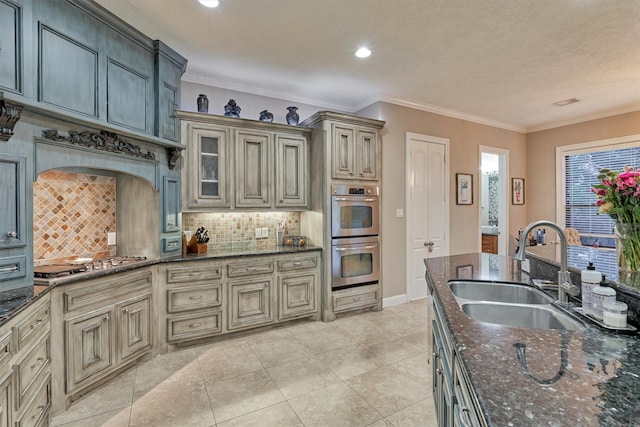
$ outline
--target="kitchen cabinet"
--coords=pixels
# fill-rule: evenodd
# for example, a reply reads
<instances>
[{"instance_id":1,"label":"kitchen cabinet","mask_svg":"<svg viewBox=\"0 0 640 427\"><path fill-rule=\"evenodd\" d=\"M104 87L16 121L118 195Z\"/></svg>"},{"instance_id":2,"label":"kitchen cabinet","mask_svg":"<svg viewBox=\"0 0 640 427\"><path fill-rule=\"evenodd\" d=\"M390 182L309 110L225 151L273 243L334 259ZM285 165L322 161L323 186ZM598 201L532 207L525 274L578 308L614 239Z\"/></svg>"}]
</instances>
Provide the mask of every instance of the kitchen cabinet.
<instances>
[{"instance_id":1,"label":"kitchen cabinet","mask_svg":"<svg viewBox=\"0 0 640 427\"><path fill-rule=\"evenodd\" d=\"M22 49L22 31L21 33L23 15L21 6L13 1L4 0L0 0L0 28L4 28L2 42L0 42L0 88L19 93L22 89L22 69L21 65Z\"/></svg>"},{"instance_id":2,"label":"kitchen cabinet","mask_svg":"<svg viewBox=\"0 0 640 427\"><path fill-rule=\"evenodd\" d=\"M457 351L453 343L453 339L446 325L443 309L438 301L433 300L435 317L432 323L432 359L433 397L439 426L444 427L454 426L475 427L482 427L486 426L479 404L467 377L464 367L456 355Z\"/></svg>"},{"instance_id":3,"label":"kitchen cabinet","mask_svg":"<svg viewBox=\"0 0 640 427\"><path fill-rule=\"evenodd\" d=\"M27 310L23 311L0 328L0 426L39 426L48 424L48 416L51 405L51 351L49 295L43 295Z\"/></svg>"},{"instance_id":4,"label":"kitchen cabinet","mask_svg":"<svg viewBox=\"0 0 640 427\"><path fill-rule=\"evenodd\" d=\"M271 150L272 152L273 137L271 133L240 130L236 130L235 138L236 156L235 172L236 182L235 193L236 197L235 206L239 208L268 207L272 206L271 183L273 172Z\"/></svg>"},{"instance_id":5,"label":"kitchen cabinet","mask_svg":"<svg viewBox=\"0 0 640 427\"><path fill-rule=\"evenodd\" d=\"M376 130L346 125L339 123L332 123L332 178L339 179L378 180L378 136Z\"/></svg>"},{"instance_id":6,"label":"kitchen cabinet","mask_svg":"<svg viewBox=\"0 0 640 427\"><path fill-rule=\"evenodd\" d=\"M273 208L287 210L306 210L309 206L309 172L308 141L311 130L307 128L199 113L177 111L182 124L182 139L188 147L181 180L186 183L183 193L183 211L199 211L215 209L262 209Z\"/></svg>"},{"instance_id":7,"label":"kitchen cabinet","mask_svg":"<svg viewBox=\"0 0 640 427\"><path fill-rule=\"evenodd\" d=\"M308 206L308 176L310 172L308 166L307 142L306 138L281 135L276 134L275 144L276 152L275 162L276 184L275 206L278 208L304 208Z\"/></svg>"},{"instance_id":8,"label":"kitchen cabinet","mask_svg":"<svg viewBox=\"0 0 640 427\"><path fill-rule=\"evenodd\" d=\"M228 323L227 327L230 331L272 323L274 319L272 307L272 296L274 279L273 274L275 270L273 258L259 258L244 262L228 262L227 267L227 275L230 279L228 283Z\"/></svg>"},{"instance_id":9,"label":"kitchen cabinet","mask_svg":"<svg viewBox=\"0 0 640 427\"><path fill-rule=\"evenodd\" d=\"M0 154L0 204L0 282L25 277L26 273L26 250L27 242L26 219L26 171L26 158Z\"/></svg>"},{"instance_id":10,"label":"kitchen cabinet","mask_svg":"<svg viewBox=\"0 0 640 427\"><path fill-rule=\"evenodd\" d=\"M186 209L193 208L217 208L230 207L230 187L231 183L230 164L230 156L228 130L222 127L208 125L200 123L192 123L183 122L183 140L187 141L186 164L182 169L183 177L183 182L186 182Z\"/></svg>"},{"instance_id":11,"label":"kitchen cabinet","mask_svg":"<svg viewBox=\"0 0 640 427\"><path fill-rule=\"evenodd\" d=\"M223 332L223 264L214 260L205 262L189 263L184 266L170 266L166 271L167 288L166 293L166 325L167 331L165 340L169 343L178 343L205 337L214 336Z\"/></svg>"},{"instance_id":12,"label":"kitchen cabinet","mask_svg":"<svg viewBox=\"0 0 640 427\"><path fill-rule=\"evenodd\" d=\"M176 111L179 105L181 97L181 76L185 73L187 60L159 40L154 40L155 79L154 98L156 107L155 122L155 135L168 140L180 142L180 126Z\"/></svg>"},{"instance_id":13,"label":"kitchen cabinet","mask_svg":"<svg viewBox=\"0 0 640 427\"><path fill-rule=\"evenodd\" d=\"M56 331L58 338L63 338L64 345L59 347L57 355L63 361L65 369L55 375L64 375L64 379L58 377L55 384L64 389L55 391L63 398L71 399L109 375L129 365L150 352L152 331L151 322L151 292L152 274L150 270L144 269L131 272L117 273L105 279L93 279L54 288L54 301L62 307L61 314L56 307L56 317L62 317L61 331Z\"/></svg>"},{"instance_id":14,"label":"kitchen cabinet","mask_svg":"<svg viewBox=\"0 0 640 427\"><path fill-rule=\"evenodd\" d=\"M319 255L312 255L284 257L277 260L278 278L277 276L278 318L279 321L292 319L307 315L314 315L318 310L318 300L317 291L319 288Z\"/></svg>"},{"instance_id":15,"label":"kitchen cabinet","mask_svg":"<svg viewBox=\"0 0 640 427\"><path fill-rule=\"evenodd\" d=\"M494 254L498 254L498 236L496 235L482 234L482 252L487 253Z\"/></svg>"}]
</instances>

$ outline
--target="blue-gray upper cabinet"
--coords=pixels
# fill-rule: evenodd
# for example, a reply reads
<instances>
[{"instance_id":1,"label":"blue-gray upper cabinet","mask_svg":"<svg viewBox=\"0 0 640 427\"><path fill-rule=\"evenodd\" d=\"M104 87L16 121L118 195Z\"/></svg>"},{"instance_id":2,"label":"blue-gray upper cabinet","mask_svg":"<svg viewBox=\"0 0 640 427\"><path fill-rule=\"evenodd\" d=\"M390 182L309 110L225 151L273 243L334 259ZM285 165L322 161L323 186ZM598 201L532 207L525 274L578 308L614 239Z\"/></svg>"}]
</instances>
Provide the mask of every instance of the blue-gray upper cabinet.
<instances>
[{"instance_id":1,"label":"blue-gray upper cabinet","mask_svg":"<svg viewBox=\"0 0 640 427\"><path fill-rule=\"evenodd\" d=\"M179 107L180 95L180 82L182 75L185 72L187 60L157 39L154 43L155 70L156 76L155 99L157 109L155 127L155 134L162 138L174 141L180 141L180 126L176 111Z\"/></svg>"},{"instance_id":2,"label":"blue-gray upper cabinet","mask_svg":"<svg viewBox=\"0 0 640 427\"><path fill-rule=\"evenodd\" d=\"M178 122L174 112L180 96L180 81L186 67L187 60L160 42L152 40L93 1L87 0L0 0L0 28L5 30L0 38L0 87L38 102L44 107L56 110L73 118L85 118L133 132L156 136L174 142L179 140Z\"/></svg>"},{"instance_id":3,"label":"blue-gray upper cabinet","mask_svg":"<svg viewBox=\"0 0 640 427\"><path fill-rule=\"evenodd\" d=\"M26 215L25 197L26 191L26 175L25 171L26 159L18 157L0 154L0 282L22 278L26 277L26 256L25 251L27 244Z\"/></svg>"},{"instance_id":4,"label":"blue-gray upper cabinet","mask_svg":"<svg viewBox=\"0 0 640 427\"><path fill-rule=\"evenodd\" d=\"M6 0L0 0L0 26L3 30L0 39L0 87L4 89L18 93L22 92L22 7L18 4L12 1Z\"/></svg>"}]
</instances>

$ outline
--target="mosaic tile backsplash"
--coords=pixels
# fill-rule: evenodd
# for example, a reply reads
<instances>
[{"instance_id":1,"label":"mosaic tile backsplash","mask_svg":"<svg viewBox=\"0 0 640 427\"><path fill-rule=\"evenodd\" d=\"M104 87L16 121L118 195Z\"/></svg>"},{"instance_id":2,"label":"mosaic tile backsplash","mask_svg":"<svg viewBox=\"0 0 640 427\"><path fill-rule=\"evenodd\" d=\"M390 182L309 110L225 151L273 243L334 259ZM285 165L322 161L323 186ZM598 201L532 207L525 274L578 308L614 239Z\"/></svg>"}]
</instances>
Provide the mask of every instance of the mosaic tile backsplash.
<instances>
[{"instance_id":1,"label":"mosaic tile backsplash","mask_svg":"<svg viewBox=\"0 0 640 427\"><path fill-rule=\"evenodd\" d=\"M251 212L237 213L182 213L182 226L184 232L194 232L203 225L209 232L210 239L208 246L212 249L222 249L226 247L241 246L247 246L266 247L275 245L278 226L281 221L285 221L285 235L300 235L300 212ZM256 239L254 230L259 227L268 229L268 237Z\"/></svg>"},{"instance_id":2,"label":"mosaic tile backsplash","mask_svg":"<svg viewBox=\"0 0 640 427\"><path fill-rule=\"evenodd\" d=\"M116 246L107 246L107 232L116 232L116 177L71 173L56 171L48 171L41 174L33 185L34 201L33 209L34 219L34 264L39 265L82 256L97 258L116 255Z\"/></svg>"}]
</instances>

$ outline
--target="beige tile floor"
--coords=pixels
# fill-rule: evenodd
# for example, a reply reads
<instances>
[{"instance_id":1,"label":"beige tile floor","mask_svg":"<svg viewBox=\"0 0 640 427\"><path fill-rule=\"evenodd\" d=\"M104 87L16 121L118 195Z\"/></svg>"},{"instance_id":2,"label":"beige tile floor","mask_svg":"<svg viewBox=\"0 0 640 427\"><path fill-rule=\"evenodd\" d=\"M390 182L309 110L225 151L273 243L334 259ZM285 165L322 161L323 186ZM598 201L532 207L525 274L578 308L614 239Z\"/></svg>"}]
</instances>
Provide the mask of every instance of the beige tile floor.
<instances>
[{"instance_id":1,"label":"beige tile floor","mask_svg":"<svg viewBox=\"0 0 640 427\"><path fill-rule=\"evenodd\" d=\"M333 322L305 322L232 339L176 351L140 364L122 374L114 380L73 403L69 409L52 420L52 426L78 427L83 426L135 427L142 426L164 427L301 426L371 426L375 427L436 426L432 392L428 348L429 332L426 300L386 308L380 312L369 312L340 318Z\"/></svg>"}]
</instances>

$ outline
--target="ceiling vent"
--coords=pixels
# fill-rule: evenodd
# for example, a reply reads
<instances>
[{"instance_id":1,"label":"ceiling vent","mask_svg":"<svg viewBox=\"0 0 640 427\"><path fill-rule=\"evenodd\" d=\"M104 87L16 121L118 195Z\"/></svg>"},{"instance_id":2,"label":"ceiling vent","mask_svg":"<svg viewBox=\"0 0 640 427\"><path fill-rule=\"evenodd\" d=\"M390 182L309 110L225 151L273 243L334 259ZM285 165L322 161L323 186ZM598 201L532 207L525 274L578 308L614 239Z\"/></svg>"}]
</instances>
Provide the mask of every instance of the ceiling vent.
<instances>
[{"instance_id":1,"label":"ceiling vent","mask_svg":"<svg viewBox=\"0 0 640 427\"><path fill-rule=\"evenodd\" d=\"M579 100L578 99L574 97L574 98L567 99L556 102L551 105L553 105L559 107L565 106L571 104L579 102Z\"/></svg>"}]
</instances>

